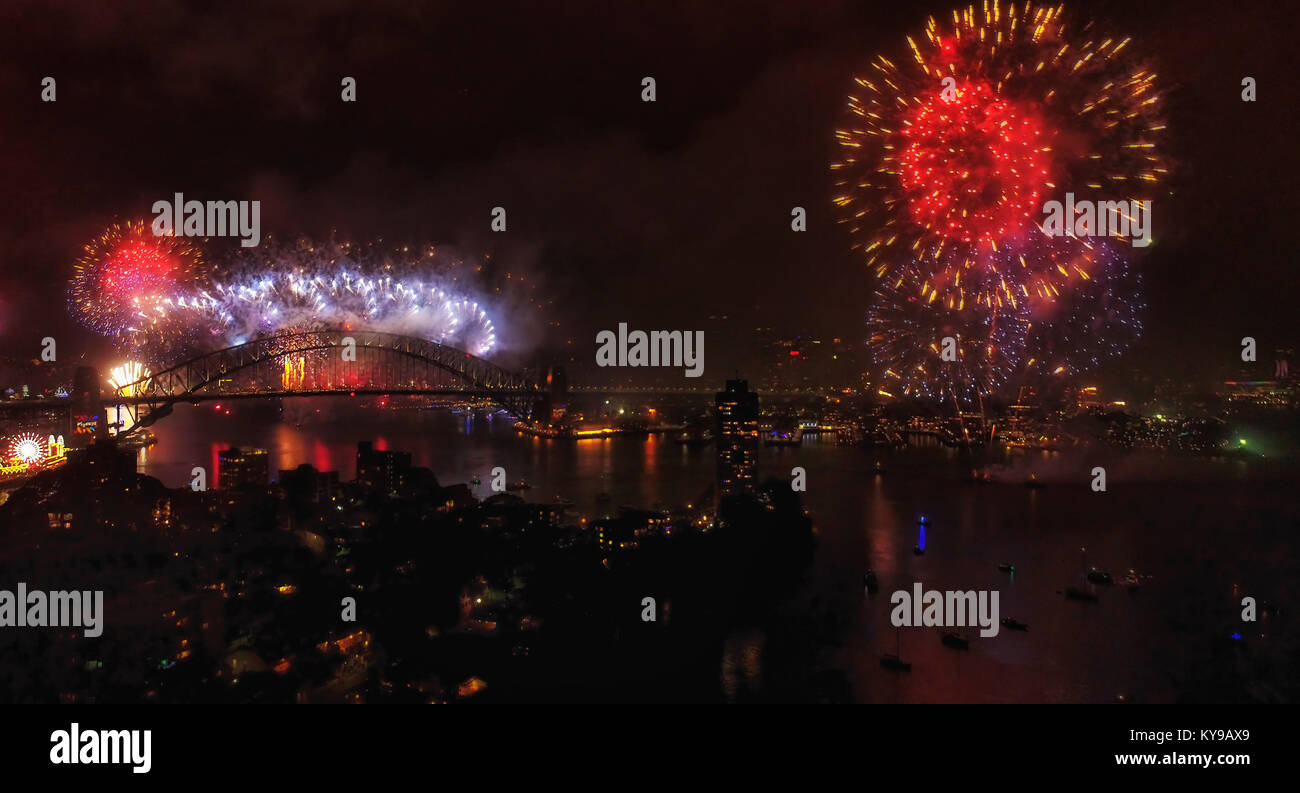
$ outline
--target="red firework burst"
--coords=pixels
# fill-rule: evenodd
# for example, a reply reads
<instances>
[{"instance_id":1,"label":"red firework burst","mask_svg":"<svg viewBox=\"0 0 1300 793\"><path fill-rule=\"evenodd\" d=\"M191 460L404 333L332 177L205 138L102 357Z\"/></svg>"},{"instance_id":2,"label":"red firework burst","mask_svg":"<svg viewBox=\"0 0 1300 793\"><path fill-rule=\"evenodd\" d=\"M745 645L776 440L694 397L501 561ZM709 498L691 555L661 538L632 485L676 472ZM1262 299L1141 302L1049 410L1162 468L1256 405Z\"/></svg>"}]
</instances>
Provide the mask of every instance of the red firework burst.
<instances>
[{"instance_id":1,"label":"red firework burst","mask_svg":"<svg viewBox=\"0 0 1300 793\"><path fill-rule=\"evenodd\" d=\"M201 253L184 237L154 235L147 224L128 222L121 226L114 225L85 248L85 255L78 263L70 287L71 308L83 323L101 332L128 341L133 349L145 343L169 342L169 337L184 330L183 326L168 320L180 287L190 287L203 280L204 271Z\"/></svg>"},{"instance_id":2,"label":"red firework burst","mask_svg":"<svg viewBox=\"0 0 1300 793\"><path fill-rule=\"evenodd\" d=\"M1044 200L1070 192L1106 200L1150 200L1162 191L1169 164L1159 149L1165 131L1156 74L1136 55L1131 39L1102 32L1089 22L1068 23L1062 7L989 1L953 11L948 20L931 18L920 35L907 37L908 54L898 59L879 54L855 81L845 124L835 132L842 157L831 166L837 177L833 202L869 267L886 279L900 268L921 268L945 297L991 305L1016 293L1059 288L1063 282L1049 270L1008 270L998 265L1034 239ZM1015 282L1017 272L1032 277L1036 283Z\"/></svg>"},{"instance_id":3,"label":"red firework burst","mask_svg":"<svg viewBox=\"0 0 1300 793\"><path fill-rule=\"evenodd\" d=\"M999 241L1025 227L1039 210L1048 181L1048 163L1041 119L1007 99L996 96L986 83L928 93L904 114L899 136L898 174L902 197L913 222L947 239L969 244L996 246Z\"/></svg>"}]
</instances>

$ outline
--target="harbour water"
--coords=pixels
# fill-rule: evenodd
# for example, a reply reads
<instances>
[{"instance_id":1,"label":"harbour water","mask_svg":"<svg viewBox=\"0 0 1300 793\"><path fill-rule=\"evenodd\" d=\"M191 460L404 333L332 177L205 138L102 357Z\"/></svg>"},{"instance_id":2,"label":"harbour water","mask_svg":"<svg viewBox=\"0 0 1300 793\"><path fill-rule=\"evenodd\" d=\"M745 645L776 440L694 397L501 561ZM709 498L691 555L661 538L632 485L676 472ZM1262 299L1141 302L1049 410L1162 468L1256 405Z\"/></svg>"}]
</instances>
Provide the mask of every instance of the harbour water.
<instances>
[{"instance_id":1,"label":"harbour water","mask_svg":"<svg viewBox=\"0 0 1300 793\"><path fill-rule=\"evenodd\" d=\"M1285 606L1252 624L1241 621L1243 596L1275 604L1295 603L1299 567L1286 539L1300 527L1294 468L1282 463L1110 453L973 451L930 445L887 450L838 446L828 437L806 436L800 446L762 449L761 475L788 480L795 465L807 469L805 504L815 518L818 546L806 588L770 626L739 633L728 642L719 661L719 686L727 697L843 699L872 702L1086 702L1251 699L1274 701L1294 698L1296 633ZM480 498L495 465L534 486L522 495L540 503L559 497L575 502L579 514L598 515L624 504L646 507L684 505L701 496L714 477L713 447L687 448L664 436L568 440L536 438L515 432L509 417L435 410L350 410L342 417L331 400L301 400L282 418L239 409L183 406L156 427L158 444L141 452L140 470L174 487L188 484L194 465L215 467L217 451L232 445L268 448L272 473L304 463L353 478L357 441L412 453L413 463L433 470L443 484L481 480ZM969 651L943 646L940 627L893 628L889 595L920 581L926 589L999 591L1001 615L1029 624L1028 632L1006 629L987 639L970 629ZM1145 575L1143 587L1097 586L1098 603L1064 599L1067 586L1084 586L1083 572L1093 566L1109 571L1118 582L1130 567ZM899 646L912 671L892 672L879 666L879 657ZM927 516L926 554L914 555L919 516ZM1093 492L1091 470L1099 464L1107 469L1107 492ZM970 482L972 469L998 470L998 482L980 485ZM877 571L881 591L866 595L862 578L867 567ZM1045 487L1023 486L1031 472ZM996 569L1003 562L1015 564L1014 575Z\"/></svg>"}]
</instances>

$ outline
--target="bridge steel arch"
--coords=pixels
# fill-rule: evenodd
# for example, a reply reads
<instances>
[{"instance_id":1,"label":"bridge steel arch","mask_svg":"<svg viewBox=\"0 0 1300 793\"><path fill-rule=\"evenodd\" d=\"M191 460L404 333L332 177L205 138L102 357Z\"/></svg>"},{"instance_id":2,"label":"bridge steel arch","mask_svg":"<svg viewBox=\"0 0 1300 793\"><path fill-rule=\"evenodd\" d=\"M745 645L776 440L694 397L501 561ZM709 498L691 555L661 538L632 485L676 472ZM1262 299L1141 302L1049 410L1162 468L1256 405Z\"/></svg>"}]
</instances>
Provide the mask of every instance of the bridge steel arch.
<instances>
[{"instance_id":1,"label":"bridge steel arch","mask_svg":"<svg viewBox=\"0 0 1300 793\"><path fill-rule=\"evenodd\" d=\"M368 331L327 330L276 334L192 358L130 384L124 384L103 402L107 406L125 406L136 427L143 427L170 413L175 403L217 399L327 395L332 394L457 395L489 398L519 418L529 418L546 392L528 378L456 347L405 335ZM312 357L325 381L308 387L288 388L281 378L284 361L297 357ZM356 361L343 360L346 337L355 342ZM366 380L349 382L343 373L357 374L368 367ZM235 385L236 375L246 380L251 373L253 384Z\"/></svg>"}]
</instances>

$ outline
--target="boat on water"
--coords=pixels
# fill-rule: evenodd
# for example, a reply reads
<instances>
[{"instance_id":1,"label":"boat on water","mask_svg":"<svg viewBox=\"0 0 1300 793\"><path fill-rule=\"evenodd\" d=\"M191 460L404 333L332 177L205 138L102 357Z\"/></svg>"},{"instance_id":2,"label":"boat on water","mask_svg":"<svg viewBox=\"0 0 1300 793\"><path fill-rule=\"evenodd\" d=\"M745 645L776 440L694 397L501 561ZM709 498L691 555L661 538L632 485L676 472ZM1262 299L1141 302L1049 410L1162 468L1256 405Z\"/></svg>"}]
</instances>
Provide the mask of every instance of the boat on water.
<instances>
[{"instance_id":1,"label":"boat on water","mask_svg":"<svg viewBox=\"0 0 1300 793\"><path fill-rule=\"evenodd\" d=\"M873 468L873 473L877 475L882 475L888 473L888 469L885 468L880 461L875 461Z\"/></svg>"},{"instance_id":2,"label":"boat on water","mask_svg":"<svg viewBox=\"0 0 1300 793\"><path fill-rule=\"evenodd\" d=\"M118 443L119 448L126 450L135 450L151 447L157 443L157 436L152 432L145 430L128 435L120 439Z\"/></svg>"},{"instance_id":3,"label":"boat on water","mask_svg":"<svg viewBox=\"0 0 1300 793\"><path fill-rule=\"evenodd\" d=\"M698 448L709 445L713 440L712 435L705 435L703 436L682 438L678 437L675 443L690 448Z\"/></svg>"},{"instance_id":4,"label":"boat on water","mask_svg":"<svg viewBox=\"0 0 1300 793\"><path fill-rule=\"evenodd\" d=\"M1064 594L1067 599L1071 599L1094 603L1099 602L1099 598L1096 593L1077 587L1071 586L1066 588Z\"/></svg>"},{"instance_id":5,"label":"boat on water","mask_svg":"<svg viewBox=\"0 0 1300 793\"><path fill-rule=\"evenodd\" d=\"M901 660L901 636L900 629L896 628L896 651L893 653L887 653L883 654L880 660L881 666L896 671L911 671L912 663Z\"/></svg>"},{"instance_id":6,"label":"boat on water","mask_svg":"<svg viewBox=\"0 0 1300 793\"><path fill-rule=\"evenodd\" d=\"M712 431L706 428L698 427L692 427L681 432L675 436L675 443L692 448L705 446L713 441L713 435Z\"/></svg>"},{"instance_id":7,"label":"boat on water","mask_svg":"<svg viewBox=\"0 0 1300 793\"><path fill-rule=\"evenodd\" d=\"M1031 489L1041 489L1046 485L1037 479L1035 474L1031 474L1029 478L1024 482L1024 486Z\"/></svg>"},{"instance_id":8,"label":"boat on water","mask_svg":"<svg viewBox=\"0 0 1300 793\"><path fill-rule=\"evenodd\" d=\"M880 662L883 667L896 671L911 671L912 663L903 661L895 654L887 653L882 655Z\"/></svg>"},{"instance_id":9,"label":"boat on water","mask_svg":"<svg viewBox=\"0 0 1300 793\"><path fill-rule=\"evenodd\" d=\"M879 591L879 585L877 576L873 569L868 569L864 576L864 584L868 592L873 594Z\"/></svg>"},{"instance_id":10,"label":"boat on water","mask_svg":"<svg viewBox=\"0 0 1300 793\"><path fill-rule=\"evenodd\" d=\"M1087 579L1094 584L1110 585L1114 582L1110 573L1094 567L1087 572Z\"/></svg>"},{"instance_id":11,"label":"boat on water","mask_svg":"<svg viewBox=\"0 0 1300 793\"><path fill-rule=\"evenodd\" d=\"M1121 585L1129 588L1131 594L1135 593L1149 582L1153 580L1154 575L1141 573L1134 568L1129 568L1123 577L1117 582Z\"/></svg>"},{"instance_id":12,"label":"boat on water","mask_svg":"<svg viewBox=\"0 0 1300 793\"><path fill-rule=\"evenodd\" d=\"M575 503L556 494L553 499L553 505L564 508L571 508L575 506Z\"/></svg>"},{"instance_id":13,"label":"boat on water","mask_svg":"<svg viewBox=\"0 0 1300 793\"><path fill-rule=\"evenodd\" d=\"M1000 620L1001 625L1011 630L1028 631L1028 625L1013 618L1008 617Z\"/></svg>"},{"instance_id":14,"label":"boat on water","mask_svg":"<svg viewBox=\"0 0 1300 793\"><path fill-rule=\"evenodd\" d=\"M802 442L803 429L796 429L792 431L783 431L773 430L766 435L764 439L765 446L799 446Z\"/></svg>"},{"instance_id":15,"label":"boat on water","mask_svg":"<svg viewBox=\"0 0 1300 793\"><path fill-rule=\"evenodd\" d=\"M969 639L961 633L954 631L945 631L942 637L941 641L944 645L954 649L958 649L969 650Z\"/></svg>"},{"instance_id":16,"label":"boat on water","mask_svg":"<svg viewBox=\"0 0 1300 793\"><path fill-rule=\"evenodd\" d=\"M1014 573L1016 569L1014 564L1009 562L1005 562L997 565L997 569L1001 572L1008 573Z\"/></svg>"},{"instance_id":17,"label":"boat on water","mask_svg":"<svg viewBox=\"0 0 1300 793\"><path fill-rule=\"evenodd\" d=\"M519 491L531 489L532 485L521 479L520 481L506 484L506 490L511 491Z\"/></svg>"}]
</instances>

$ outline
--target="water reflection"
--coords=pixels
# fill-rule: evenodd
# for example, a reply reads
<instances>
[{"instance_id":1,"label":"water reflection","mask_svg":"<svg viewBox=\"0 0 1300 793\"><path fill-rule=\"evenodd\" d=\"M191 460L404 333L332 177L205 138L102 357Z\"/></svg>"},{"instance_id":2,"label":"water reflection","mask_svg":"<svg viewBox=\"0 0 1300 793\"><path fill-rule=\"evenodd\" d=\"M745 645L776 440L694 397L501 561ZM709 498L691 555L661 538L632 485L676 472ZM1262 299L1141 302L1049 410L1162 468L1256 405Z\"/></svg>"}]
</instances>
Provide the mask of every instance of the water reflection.
<instances>
[{"instance_id":1,"label":"water reflection","mask_svg":"<svg viewBox=\"0 0 1300 793\"><path fill-rule=\"evenodd\" d=\"M812 618L837 617L836 635L819 638L819 663L846 676L856 700L881 702L1006 701L1112 701L1116 692L1138 693L1145 702L1176 698L1179 682L1194 676L1210 641L1234 614L1231 584L1240 582L1242 592L1268 592L1282 602L1300 577L1288 533L1295 524L1293 470L1259 482L1237 474L1243 463L1162 459L1157 464L1130 456L1104 461L1108 471L1125 471L1124 486L1102 498L1069 471L1089 471L1076 456L994 456L936 446L876 452L805 440L803 446L761 451L762 475L788 479L793 464L806 467L809 487L804 497L820 531L808 588ZM498 465L535 486L525 497L542 503L562 495L588 516L617 511L619 505L687 504L697 498L714 480L714 449L681 447L669 438L616 437L573 442L520 436L506 420L415 410L343 419L306 410L301 424L223 414L182 406L154 428L160 442L137 457L141 470L172 487L187 486L193 466L209 466L209 485L215 480L217 451L232 445L268 448L271 474L305 463L353 479L357 441L386 439L390 448L409 452L446 484L482 481L475 494L487 496L488 472ZM881 653L895 651L888 595L918 580L929 589L1000 590L1001 614L1031 625L1030 632L1004 630L997 637L972 639L969 652L943 647L937 628L903 629L902 654L915 665L909 674L887 673L878 665ZM723 693L734 700L780 681L764 680L764 669L787 669L778 647L787 644L753 631L728 638L717 668ZM1088 563L1114 572L1135 568L1155 578L1137 597L1110 587L1097 605L1066 601L1060 592L1082 574L1084 546ZM1013 462L1018 470L1003 483L971 484L971 470ZM925 556L912 554L920 514L933 526ZM876 569L881 592L868 596L862 585L866 566ZM1046 486L1034 490L1021 484L1036 465ZM1003 561L1016 564L1014 577L996 569ZM879 458L886 473L872 470ZM1255 649L1267 640L1251 637Z\"/></svg>"},{"instance_id":2,"label":"water reflection","mask_svg":"<svg viewBox=\"0 0 1300 793\"><path fill-rule=\"evenodd\" d=\"M732 702L759 694L763 691L763 672L762 657L767 635L762 631L756 629L730 635L725 641L721 661L720 682L725 701Z\"/></svg>"}]
</instances>

